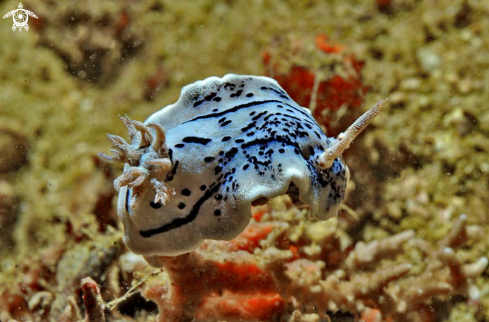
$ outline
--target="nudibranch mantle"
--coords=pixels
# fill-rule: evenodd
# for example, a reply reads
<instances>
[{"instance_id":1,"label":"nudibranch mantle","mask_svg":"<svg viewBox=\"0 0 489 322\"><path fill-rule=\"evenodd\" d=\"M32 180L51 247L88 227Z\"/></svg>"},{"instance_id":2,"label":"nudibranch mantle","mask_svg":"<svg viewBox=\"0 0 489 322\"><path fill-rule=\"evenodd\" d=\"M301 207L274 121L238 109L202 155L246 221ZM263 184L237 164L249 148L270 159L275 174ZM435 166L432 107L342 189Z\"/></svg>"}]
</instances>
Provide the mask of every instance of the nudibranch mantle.
<instances>
[{"instance_id":1,"label":"nudibranch mantle","mask_svg":"<svg viewBox=\"0 0 489 322\"><path fill-rule=\"evenodd\" d=\"M118 212L125 229L125 243L133 252L143 255L152 264L152 256L173 256L189 252L197 248L205 239L230 240L242 232L251 220L251 205L287 193L295 204L303 204L309 207L311 216L323 220L336 214L336 206L343 200L347 183L348 169L337 156L326 156L328 151L343 140L346 149L354 137L345 132L347 138L332 139L325 135L308 110L296 104L275 80L268 77L228 75L222 78L212 77L184 87L178 101L155 113L142 123L122 118L128 128L132 142L132 147L119 137L108 135L113 144L115 157L100 155L106 159L126 163L123 175L114 182L119 191ZM369 122L360 120L350 127L359 133Z\"/></svg>"}]
</instances>

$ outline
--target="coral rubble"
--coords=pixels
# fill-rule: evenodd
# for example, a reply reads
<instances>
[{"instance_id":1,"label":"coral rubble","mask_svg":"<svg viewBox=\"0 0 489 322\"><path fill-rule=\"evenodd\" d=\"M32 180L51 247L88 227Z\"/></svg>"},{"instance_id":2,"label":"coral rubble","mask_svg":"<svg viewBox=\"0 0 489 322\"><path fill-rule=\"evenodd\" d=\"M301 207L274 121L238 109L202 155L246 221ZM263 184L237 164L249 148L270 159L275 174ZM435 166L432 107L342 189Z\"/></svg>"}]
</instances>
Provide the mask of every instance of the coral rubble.
<instances>
[{"instance_id":1,"label":"coral rubble","mask_svg":"<svg viewBox=\"0 0 489 322\"><path fill-rule=\"evenodd\" d=\"M175 257L161 257L157 259L167 273L161 278L153 280L144 287L143 295L157 303L160 312L159 321L184 321L196 316L199 320L254 321L270 320L289 315L297 320L300 313L320 317L340 311L359 316L375 316L378 321L420 320L419 311L407 309L415 307L427 307L434 301L448 301L448 294L468 297L469 287L477 300L478 289L473 281L487 268L487 258L483 257L474 263L463 265L457 257L452 247L459 247L469 240L466 231L466 217L462 216L456 223L446 238L434 246L416 237L414 231L408 231L368 243L358 242L353 246L349 240L341 238L341 229L330 222L309 223L297 209L283 207L291 202L278 200L274 202L281 210L273 210L263 218L263 208L257 212L261 222L252 223L237 239L230 242L207 241L195 252ZM419 273L409 274L414 264L401 261L397 258L405 252L405 247L422 252L426 267Z\"/></svg>"}]
</instances>

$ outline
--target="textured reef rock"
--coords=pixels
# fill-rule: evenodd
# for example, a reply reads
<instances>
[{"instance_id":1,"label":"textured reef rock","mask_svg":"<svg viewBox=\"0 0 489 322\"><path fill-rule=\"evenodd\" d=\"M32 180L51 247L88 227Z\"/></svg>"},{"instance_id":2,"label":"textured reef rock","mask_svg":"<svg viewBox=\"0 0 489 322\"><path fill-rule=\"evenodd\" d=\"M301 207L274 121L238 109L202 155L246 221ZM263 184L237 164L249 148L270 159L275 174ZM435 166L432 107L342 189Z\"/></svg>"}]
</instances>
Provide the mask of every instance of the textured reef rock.
<instances>
[{"instance_id":1,"label":"textured reef rock","mask_svg":"<svg viewBox=\"0 0 489 322\"><path fill-rule=\"evenodd\" d=\"M5 173L12 172L17 170L27 162L27 158L28 144L27 139L21 135L11 130L0 128L0 174Z\"/></svg>"},{"instance_id":2,"label":"textured reef rock","mask_svg":"<svg viewBox=\"0 0 489 322\"><path fill-rule=\"evenodd\" d=\"M18 170L27 163L28 155L28 140L21 134L6 127L4 128L0 127L0 249L8 249L12 248L14 244L13 231L18 218L21 199L15 190L13 182Z\"/></svg>"},{"instance_id":3,"label":"textured reef rock","mask_svg":"<svg viewBox=\"0 0 489 322\"><path fill-rule=\"evenodd\" d=\"M336 220L314 223L304 218L305 212L299 210L284 198L272 202L272 208L262 207L254 210L254 221L240 236L229 242L207 241L194 252L176 257L158 257L158 261L166 267L164 274L147 282L143 289L143 295L158 304L160 322L185 321L195 317L199 320L252 321L273 321L282 317L289 317L291 321L299 320L303 314L313 320L340 311L359 316L365 321L420 321L430 312L429 307L434 301L445 301L452 295L469 296L477 301L479 291L473 281L486 269L488 262L485 256L472 264L462 265L453 250L462 246L468 241L465 216L460 218L447 236L436 245L432 245L416 237L412 230L368 243L358 242L354 246L338 226ZM421 252L425 268L418 272L412 272L413 265L399 258L412 251Z\"/></svg>"},{"instance_id":4,"label":"textured reef rock","mask_svg":"<svg viewBox=\"0 0 489 322\"><path fill-rule=\"evenodd\" d=\"M73 4L68 8L55 2L37 2L33 8L40 18L34 24L34 29L38 31L40 36L40 44L51 50L61 59L65 62L67 71L77 79L90 83L104 86L117 77L120 67L136 55L143 45L140 37L136 35L131 27L132 18L131 11L110 3L96 4L98 10L90 10L86 3ZM64 23L64 27L60 29L60 20Z\"/></svg>"}]
</instances>

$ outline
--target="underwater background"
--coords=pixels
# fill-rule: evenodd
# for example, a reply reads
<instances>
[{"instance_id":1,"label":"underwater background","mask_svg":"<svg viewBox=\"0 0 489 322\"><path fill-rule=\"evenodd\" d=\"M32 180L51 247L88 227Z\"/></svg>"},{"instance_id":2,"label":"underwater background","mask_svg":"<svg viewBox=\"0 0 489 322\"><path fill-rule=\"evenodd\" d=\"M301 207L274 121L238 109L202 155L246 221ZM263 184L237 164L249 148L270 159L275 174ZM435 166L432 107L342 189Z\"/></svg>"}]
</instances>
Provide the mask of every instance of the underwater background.
<instances>
[{"instance_id":1,"label":"underwater background","mask_svg":"<svg viewBox=\"0 0 489 322\"><path fill-rule=\"evenodd\" d=\"M0 20L0 321L286 321L489 321L489 280L488 264L489 226L489 1L457 0L419 1L409 0L325 1L233 0L169 1L74 1L32 0L21 4L38 17L28 17L29 30L12 30L12 16ZM113 180L121 173L123 167L102 162L96 154L111 149L105 133L128 136L119 114L141 121L163 107L177 101L182 87L195 81L231 73L274 77L299 105L309 107L328 136L338 136L361 114L381 99L390 98L385 108L343 156L352 174L338 217L324 222L308 219L307 210L295 208L287 197L274 199L267 205L253 208L253 218L245 233L230 242L208 241L193 253L169 259L165 268L151 268L141 257L129 252L122 242L123 228L118 218ZM0 0L2 16L18 8L19 2Z\"/></svg>"}]
</instances>

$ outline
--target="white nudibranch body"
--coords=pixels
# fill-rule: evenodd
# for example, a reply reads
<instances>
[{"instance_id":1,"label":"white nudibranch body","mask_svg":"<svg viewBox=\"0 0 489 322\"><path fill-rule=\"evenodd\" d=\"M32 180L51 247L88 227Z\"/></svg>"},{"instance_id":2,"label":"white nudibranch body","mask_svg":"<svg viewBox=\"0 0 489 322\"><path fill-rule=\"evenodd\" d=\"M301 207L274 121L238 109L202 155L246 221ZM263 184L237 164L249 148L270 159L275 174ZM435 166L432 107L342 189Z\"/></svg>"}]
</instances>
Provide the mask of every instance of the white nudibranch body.
<instances>
[{"instance_id":1,"label":"white nudibranch body","mask_svg":"<svg viewBox=\"0 0 489 322\"><path fill-rule=\"evenodd\" d=\"M131 144L116 136L108 135L114 146L114 156L100 155L107 160L125 163L124 172L114 183L119 192L118 213L124 225L126 245L135 253L143 255L151 264L153 256L172 256L194 251L205 239L232 240L245 229L251 218L251 205L287 193L295 204L303 204L309 207L311 216L323 221L336 213L336 207L344 198L347 180L347 168L338 157L353 139L380 110L385 101L380 102L336 140L327 137L306 108L301 107L294 102L275 80L266 77L229 75L221 78L211 77L184 87L179 100L150 116L144 123L122 118L129 131Z\"/></svg>"}]
</instances>

